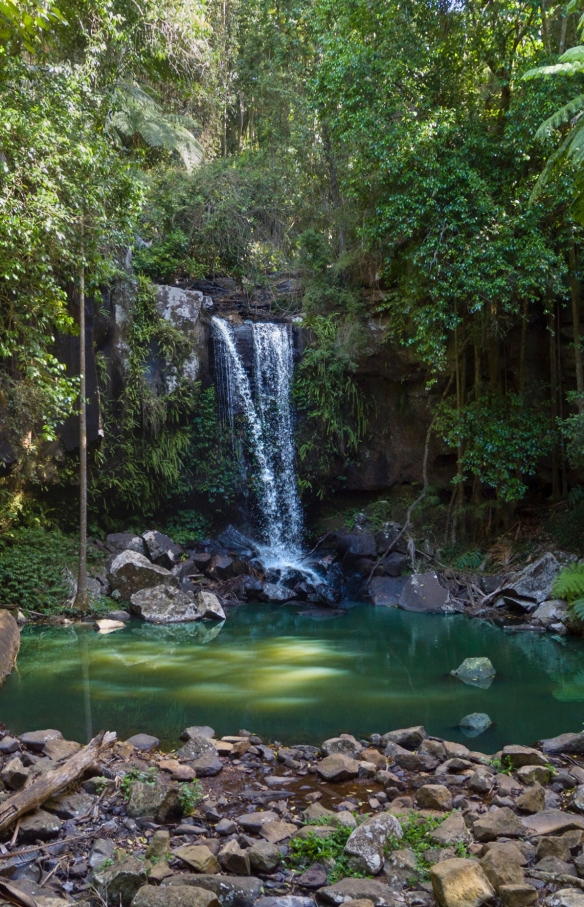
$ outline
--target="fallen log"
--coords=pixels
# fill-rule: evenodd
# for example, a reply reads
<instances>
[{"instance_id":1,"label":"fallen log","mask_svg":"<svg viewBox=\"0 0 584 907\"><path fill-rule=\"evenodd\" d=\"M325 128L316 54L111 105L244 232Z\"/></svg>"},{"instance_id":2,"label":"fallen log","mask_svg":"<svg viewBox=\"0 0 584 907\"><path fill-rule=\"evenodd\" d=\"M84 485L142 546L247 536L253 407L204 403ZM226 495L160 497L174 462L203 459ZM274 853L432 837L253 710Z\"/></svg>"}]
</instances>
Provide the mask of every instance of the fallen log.
<instances>
[{"instance_id":1,"label":"fallen log","mask_svg":"<svg viewBox=\"0 0 584 907\"><path fill-rule=\"evenodd\" d=\"M83 748L67 760L60 766L44 774L6 800L0 806L0 834L4 831L23 815L39 807L52 796L62 790L82 775L101 753L113 745L117 738L116 733L102 731Z\"/></svg>"},{"instance_id":2,"label":"fallen log","mask_svg":"<svg viewBox=\"0 0 584 907\"><path fill-rule=\"evenodd\" d=\"M527 867L525 871L527 876L544 882L568 885L572 887L576 887L584 890L584 879L564 873L555 873L534 869Z\"/></svg>"}]
</instances>

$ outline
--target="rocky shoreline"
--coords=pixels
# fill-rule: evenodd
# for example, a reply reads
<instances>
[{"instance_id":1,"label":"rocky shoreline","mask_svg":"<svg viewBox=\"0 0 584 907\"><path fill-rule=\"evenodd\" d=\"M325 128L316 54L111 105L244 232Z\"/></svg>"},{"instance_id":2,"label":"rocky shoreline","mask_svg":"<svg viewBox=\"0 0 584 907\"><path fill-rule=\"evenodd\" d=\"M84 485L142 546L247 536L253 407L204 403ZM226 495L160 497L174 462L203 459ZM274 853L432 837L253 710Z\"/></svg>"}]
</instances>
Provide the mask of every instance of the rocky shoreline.
<instances>
[{"instance_id":1,"label":"rocky shoreline","mask_svg":"<svg viewBox=\"0 0 584 907\"><path fill-rule=\"evenodd\" d=\"M521 907L539 903L554 907L584 907L584 733L560 735L535 747L511 746L489 755L426 734L423 727L398 729L360 741L347 734L324 741L321 747L267 745L246 730L218 740L210 727L191 727L182 732L182 744L170 753L160 752L158 739L142 734L106 747L84 773L5 829L0 847L0 900L28 907L64 907L68 904L124 907L334 907L347 902L354 907L477 907L484 903ZM0 744L0 818L10 811L11 803L80 757L80 744L64 740L58 730L40 730L15 737L4 731Z\"/></svg>"}]
</instances>

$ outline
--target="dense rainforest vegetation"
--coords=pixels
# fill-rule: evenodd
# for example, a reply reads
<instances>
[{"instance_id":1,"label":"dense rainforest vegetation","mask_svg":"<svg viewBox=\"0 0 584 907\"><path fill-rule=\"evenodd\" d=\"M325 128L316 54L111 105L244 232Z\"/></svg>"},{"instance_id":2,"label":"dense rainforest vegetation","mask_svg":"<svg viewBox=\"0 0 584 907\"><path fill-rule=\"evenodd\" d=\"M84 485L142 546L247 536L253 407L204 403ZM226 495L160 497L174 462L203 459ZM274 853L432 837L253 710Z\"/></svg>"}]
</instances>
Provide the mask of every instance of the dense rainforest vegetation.
<instances>
[{"instance_id":1,"label":"dense rainforest vegetation","mask_svg":"<svg viewBox=\"0 0 584 907\"><path fill-rule=\"evenodd\" d=\"M1 0L0 5L0 430L4 467L0 480L0 527L5 534L76 525L76 455L60 449L57 428L78 409L78 378L59 360L57 338L78 333L80 292L104 300L114 287L129 287L134 296L127 381L121 398L110 406L104 370L102 441L90 450L90 531L124 527L162 515L176 535L207 530L210 512L225 513L235 498L237 477L217 414L214 388L181 382L162 399L143 379L148 348L154 342L177 367L190 355L186 339L157 315L152 283L233 277L243 295L279 276L289 277L296 290L274 305L274 314L301 317L309 339L296 379L300 481L307 498L335 493L343 464L357 460L376 408L358 377L360 363L371 354L392 357L399 346L424 369L433 434L451 451L452 485L430 492L455 539L509 524L516 507L531 494L560 512L565 544L583 544L584 374L579 323L584 262L581 114L584 94L578 7L537 0L278 0L140 0L29 0ZM528 338L536 325L543 331L544 346L534 354Z\"/></svg>"}]
</instances>

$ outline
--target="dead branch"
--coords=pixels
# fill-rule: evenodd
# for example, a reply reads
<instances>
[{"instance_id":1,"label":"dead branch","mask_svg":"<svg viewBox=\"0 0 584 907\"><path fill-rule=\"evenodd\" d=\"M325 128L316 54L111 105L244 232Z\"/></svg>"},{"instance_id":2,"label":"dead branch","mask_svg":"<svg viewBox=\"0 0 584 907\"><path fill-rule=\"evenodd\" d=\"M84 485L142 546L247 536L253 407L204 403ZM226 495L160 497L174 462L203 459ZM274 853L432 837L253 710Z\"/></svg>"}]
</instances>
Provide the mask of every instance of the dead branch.
<instances>
[{"instance_id":1,"label":"dead branch","mask_svg":"<svg viewBox=\"0 0 584 907\"><path fill-rule=\"evenodd\" d=\"M572 887L577 887L584 890L584 880L574 876L562 873L555 873L534 869L527 868L527 875L533 878L546 882L566 884Z\"/></svg>"},{"instance_id":2,"label":"dead branch","mask_svg":"<svg viewBox=\"0 0 584 907\"><path fill-rule=\"evenodd\" d=\"M102 751L111 747L117 738L116 732L101 731L90 743L59 766L41 776L9 798L0 805L0 834L26 813L37 808L53 795L62 790L82 775L85 770L92 764Z\"/></svg>"}]
</instances>

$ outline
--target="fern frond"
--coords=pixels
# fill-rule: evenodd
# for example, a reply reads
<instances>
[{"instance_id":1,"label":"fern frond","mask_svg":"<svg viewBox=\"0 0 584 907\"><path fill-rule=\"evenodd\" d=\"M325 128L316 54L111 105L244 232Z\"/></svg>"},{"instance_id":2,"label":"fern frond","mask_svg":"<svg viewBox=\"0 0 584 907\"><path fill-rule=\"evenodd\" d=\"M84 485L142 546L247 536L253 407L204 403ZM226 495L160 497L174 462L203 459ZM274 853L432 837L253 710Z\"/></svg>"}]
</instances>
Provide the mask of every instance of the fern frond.
<instances>
[{"instance_id":1,"label":"fern frond","mask_svg":"<svg viewBox=\"0 0 584 907\"><path fill-rule=\"evenodd\" d=\"M575 563L563 568L557 576L553 586L552 593L555 597L566 600L570 603L576 603L576 601L580 601L584 602L584 563Z\"/></svg>"},{"instance_id":2,"label":"fern frond","mask_svg":"<svg viewBox=\"0 0 584 907\"><path fill-rule=\"evenodd\" d=\"M584 598L579 598L572 603L571 608L575 616L579 619L584 621Z\"/></svg>"},{"instance_id":3,"label":"fern frond","mask_svg":"<svg viewBox=\"0 0 584 907\"><path fill-rule=\"evenodd\" d=\"M551 133L572 120L576 114L581 114L584 109L584 94L581 94L567 103L541 124L536 133L535 137L540 140L548 137Z\"/></svg>"},{"instance_id":4,"label":"fern frond","mask_svg":"<svg viewBox=\"0 0 584 907\"><path fill-rule=\"evenodd\" d=\"M536 78L557 75L565 75L570 76L582 72L584 68L584 60L575 60L572 62L560 63L539 67L529 70L522 76L522 80L528 81Z\"/></svg>"}]
</instances>

